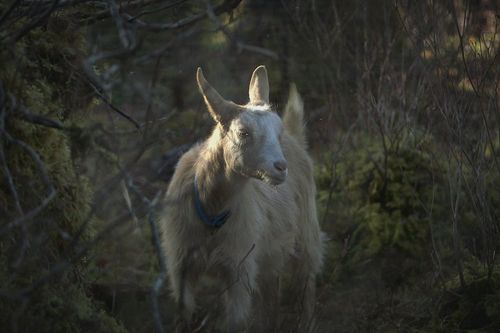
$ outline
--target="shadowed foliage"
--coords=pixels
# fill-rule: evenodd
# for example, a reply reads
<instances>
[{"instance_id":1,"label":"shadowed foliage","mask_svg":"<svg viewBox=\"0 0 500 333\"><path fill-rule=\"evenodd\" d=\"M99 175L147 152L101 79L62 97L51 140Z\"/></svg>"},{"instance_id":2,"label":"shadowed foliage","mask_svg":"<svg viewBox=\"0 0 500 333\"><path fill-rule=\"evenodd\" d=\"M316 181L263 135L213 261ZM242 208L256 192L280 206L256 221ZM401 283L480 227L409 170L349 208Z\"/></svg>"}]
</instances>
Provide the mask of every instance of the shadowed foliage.
<instances>
[{"instance_id":1,"label":"shadowed foliage","mask_svg":"<svg viewBox=\"0 0 500 333\"><path fill-rule=\"evenodd\" d=\"M500 69L499 4L498 0L408 1L269 1L259 0L35 1L13 0L0 3L0 319L2 332L132 332L171 331L176 311L167 289L165 260L160 252L157 216L162 212L161 199L181 154L208 135L213 123L196 88L195 69L201 66L223 96L232 96L236 103L246 104L250 70L263 63L268 68L271 104L282 115L292 81L304 99L308 144L315 160L318 215L327 240L326 264L317 284L318 308L314 325L319 332L496 332L500 330L499 262L500 172ZM294 295L288 295L279 306L281 331L292 331L290 316ZM198 331L205 331L220 318L200 318Z\"/></svg>"}]
</instances>

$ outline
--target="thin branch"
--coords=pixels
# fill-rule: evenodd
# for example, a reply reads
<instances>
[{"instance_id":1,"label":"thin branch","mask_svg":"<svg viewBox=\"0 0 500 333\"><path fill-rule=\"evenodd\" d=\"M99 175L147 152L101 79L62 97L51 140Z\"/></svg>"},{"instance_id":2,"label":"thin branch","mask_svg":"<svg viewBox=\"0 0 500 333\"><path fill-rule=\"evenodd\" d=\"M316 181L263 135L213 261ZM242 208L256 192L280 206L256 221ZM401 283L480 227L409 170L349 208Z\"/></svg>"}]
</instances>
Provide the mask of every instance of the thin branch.
<instances>
[{"instance_id":1,"label":"thin branch","mask_svg":"<svg viewBox=\"0 0 500 333\"><path fill-rule=\"evenodd\" d=\"M155 217L154 213L156 202L156 198L150 204L148 217L148 221L150 225L151 231L152 240L158 259L160 271L152 287L151 294L153 313L155 321L155 325L157 332L164 332L160 313L161 313L158 302L160 292L164 284L167 274L166 258L165 258L163 250L161 246L161 242L157 226L155 221ZM157 194L157 198L159 197Z\"/></svg>"},{"instance_id":2,"label":"thin branch","mask_svg":"<svg viewBox=\"0 0 500 333\"><path fill-rule=\"evenodd\" d=\"M175 22L163 23L150 22L146 22L139 20L128 14L122 14L126 19L132 22L139 28L147 30L153 32L160 32L166 30L173 30L181 28L186 26L191 25L201 20L207 16L207 12L202 12L197 14L184 18ZM235 9L240 4L242 0L226 0L221 4L217 6L213 9L214 15L219 15L223 13L228 12Z\"/></svg>"},{"instance_id":3,"label":"thin branch","mask_svg":"<svg viewBox=\"0 0 500 333\"><path fill-rule=\"evenodd\" d=\"M141 65L148 62L161 56L168 51L178 42L188 37L191 37L195 35L200 32L200 28L195 26L175 35L176 36L172 39L165 45L145 55L141 56L134 60L134 65Z\"/></svg>"},{"instance_id":4,"label":"thin branch","mask_svg":"<svg viewBox=\"0 0 500 333\"><path fill-rule=\"evenodd\" d=\"M54 0L49 8L44 12L36 19L32 21L21 29L12 39L10 42L13 44L15 43L22 38L25 34L29 33L32 29L37 28L43 21L49 17L56 8L59 2L59 0Z\"/></svg>"},{"instance_id":5,"label":"thin branch","mask_svg":"<svg viewBox=\"0 0 500 333\"><path fill-rule=\"evenodd\" d=\"M111 16L115 22L120 40L125 49L131 49L135 43L133 37L129 32L126 27L125 22L119 14L119 10L115 0L107 0L108 5Z\"/></svg>"},{"instance_id":6,"label":"thin branch","mask_svg":"<svg viewBox=\"0 0 500 333\"><path fill-rule=\"evenodd\" d=\"M472 76L470 72L468 64L466 60L465 52L464 39L464 34L460 29L458 19L456 13L456 8L454 7L452 11L452 15L454 20L456 30L459 38L460 44L460 48L461 56L465 71L469 82L474 92L477 97L480 97L480 94L477 88L472 79ZM464 16L464 21L463 25L465 30L466 13Z\"/></svg>"},{"instance_id":7,"label":"thin branch","mask_svg":"<svg viewBox=\"0 0 500 333\"><path fill-rule=\"evenodd\" d=\"M79 20L82 25L90 25L98 22L105 19L109 18L111 14L109 9L105 9L96 13L90 14L82 19ZM120 3L120 7L121 11L132 9L136 7L140 7L143 8L153 4L159 3L165 0L136 0L134 1L129 1L126 3Z\"/></svg>"},{"instance_id":8,"label":"thin branch","mask_svg":"<svg viewBox=\"0 0 500 333\"><path fill-rule=\"evenodd\" d=\"M1 26L11 13L22 1L23 0L14 0L11 4L0 17L0 26Z\"/></svg>"},{"instance_id":9,"label":"thin branch","mask_svg":"<svg viewBox=\"0 0 500 333\"><path fill-rule=\"evenodd\" d=\"M3 169L4 176L8 185L8 187L13 197L18 214L22 215L23 211L19 200L19 196L16 188L14 184L13 178L7 163L5 156L4 150L3 139L0 143L0 161L2 165ZM6 97L2 82L0 80L0 130L3 134L5 127L5 97Z\"/></svg>"},{"instance_id":10,"label":"thin branch","mask_svg":"<svg viewBox=\"0 0 500 333\"><path fill-rule=\"evenodd\" d=\"M453 5L452 15L455 23L455 27L459 38L460 44L460 49L462 62L466 73L467 79L471 85L475 95L478 100L479 105L479 109L482 119L488 138L488 143L492 151L496 151L495 150L493 142L493 138L491 134L486 115L483 109L480 91L478 89L481 85L481 79L478 87L474 84L472 76L466 58L465 54L464 37L465 32L461 32L456 12L455 6ZM497 170L500 170L500 164L497 159L496 154L492 154ZM466 24L467 8L466 10L463 25L465 31Z\"/></svg>"},{"instance_id":11,"label":"thin branch","mask_svg":"<svg viewBox=\"0 0 500 333\"><path fill-rule=\"evenodd\" d=\"M156 14L162 11L173 8L174 7L186 2L188 0L180 0L178 1L173 3L169 3L159 8L155 8L150 10L144 10L142 11L138 14L129 19L129 22L131 22L137 19L142 16L150 14Z\"/></svg>"},{"instance_id":12,"label":"thin branch","mask_svg":"<svg viewBox=\"0 0 500 333\"><path fill-rule=\"evenodd\" d=\"M139 28L147 30L153 32L160 32L166 30L178 29L188 25L190 25L204 18L206 13L199 13L189 17L184 18L178 21L170 23L149 23L138 19L134 19L134 17L125 13L121 15L123 15L126 19L135 24Z\"/></svg>"},{"instance_id":13,"label":"thin branch","mask_svg":"<svg viewBox=\"0 0 500 333\"><path fill-rule=\"evenodd\" d=\"M55 120L30 112L25 106L19 105L17 108L18 113L16 115L23 120L39 125L50 128L61 130L67 130L68 128L63 125L59 122Z\"/></svg>"},{"instance_id":14,"label":"thin branch","mask_svg":"<svg viewBox=\"0 0 500 333\"><path fill-rule=\"evenodd\" d=\"M152 201L149 199L139 191L125 170L121 170L126 174L127 182L127 187L131 189L134 193L140 197L143 202L148 208L148 222L150 226L152 242L158 259L160 271L151 289L151 302L155 324L156 332L164 332L161 316L161 313L158 301L160 292L167 276L167 270L166 259L161 245L161 241L158 228L156 222L155 210L162 193L162 191L158 191Z\"/></svg>"},{"instance_id":15,"label":"thin branch","mask_svg":"<svg viewBox=\"0 0 500 333\"><path fill-rule=\"evenodd\" d=\"M89 82L92 86L93 87L95 92L99 98L100 99L110 108L124 118L131 122L136 128L136 129L140 130L141 126L135 119L130 116L110 102L96 86Z\"/></svg>"},{"instance_id":16,"label":"thin branch","mask_svg":"<svg viewBox=\"0 0 500 333\"><path fill-rule=\"evenodd\" d=\"M12 137L9 133L4 130L2 130L4 137L9 141L19 146L28 153L33 161L34 161L40 175L47 189L48 194L46 196L38 206L2 227L0 230L0 235L2 235L7 231L13 228L13 227L21 225L25 221L29 220L33 218L41 212L52 200L55 197L56 191L49 179L49 177L44 165L39 156L32 147L28 145L21 140Z\"/></svg>"},{"instance_id":17,"label":"thin branch","mask_svg":"<svg viewBox=\"0 0 500 333\"><path fill-rule=\"evenodd\" d=\"M218 29L222 31L228 38L237 48L239 52L244 50L263 55L271 58L277 60L280 58L278 54L273 51L259 46L251 45L245 43L240 40L229 31L222 23L218 18L215 10L211 4L209 0L204 0L207 9L206 10L208 17L216 24Z\"/></svg>"},{"instance_id":18,"label":"thin branch","mask_svg":"<svg viewBox=\"0 0 500 333\"><path fill-rule=\"evenodd\" d=\"M11 187L11 191L14 190L16 203L20 217L9 223L0 229L0 235L4 234L7 231L14 227L22 224L27 220L31 219L40 213L50 202L55 196L56 192L50 180L46 169L38 154L37 154L33 148L21 140L12 137L4 128L4 116L5 112L3 112L4 108L3 107L1 112L2 118L0 123L1 125L0 130L2 135L9 141L19 146L28 153L35 164L45 186L46 186L48 194L37 207L31 209L28 213L24 213L21 207L10 172L5 161L5 167L4 171L6 176L10 176L8 182ZM16 107L15 99L11 97L13 106ZM2 97L2 106L6 105L5 104ZM5 155L1 159L5 160ZM3 156L3 146L2 148L2 154ZM3 88L2 90L2 96L3 94Z\"/></svg>"},{"instance_id":19,"label":"thin branch","mask_svg":"<svg viewBox=\"0 0 500 333\"><path fill-rule=\"evenodd\" d=\"M74 263L82 258L93 248L108 237L110 233L123 223L129 219L129 213L125 212L111 222L93 239L82 246L71 256L68 259L61 261L53 266L50 271L46 274L33 281L30 286L16 291L5 289L0 289L0 296L2 296L13 300L22 299L29 296L36 290L48 282L55 277L61 274L74 265Z\"/></svg>"},{"instance_id":20,"label":"thin branch","mask_svg":"<svg viewBox=\"0 0 500 333\"><path fill-rule=\"evenodd\" d=\"M149 88L149 92L147 95L148 103L146 108L145 117L145 121L143 125L145 126L144 135L144 139L147 139L148 135L150 132L149 130L151 122L153 111L153 99L154 89L158 80L160 69L159 71L161 60L161 53L157 58L154 69L153 76L152 76Z\"/></svg>"},{"instance_id":21,"label":"thin branch","mask_svg":"<svg viewBox=\"0 0 500 333\"><path fill-rule=\"evenodd\" d=\"M0 143L0 164L2 165L4 177L14 200L15 206L18 213L18 214L23 215L23 211L20 202L18 193L16 188L14 184L13 178L7 163L5 156L3 144L3 139Z\"/></svg>"}]
</instances>

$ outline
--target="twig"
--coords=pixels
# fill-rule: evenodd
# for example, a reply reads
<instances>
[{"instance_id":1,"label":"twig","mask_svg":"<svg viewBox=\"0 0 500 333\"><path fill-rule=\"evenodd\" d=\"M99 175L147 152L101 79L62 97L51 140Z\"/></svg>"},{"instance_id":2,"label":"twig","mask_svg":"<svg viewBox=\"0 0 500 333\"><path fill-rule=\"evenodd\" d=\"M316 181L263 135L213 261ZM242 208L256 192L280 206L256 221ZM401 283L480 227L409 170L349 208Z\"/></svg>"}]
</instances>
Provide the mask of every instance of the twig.
<instances>
[{"instance_id":1,"label":"twig","mask_svg":"<svg viewBox=\"0 0 500 333\"><path fill-rule=\"evenodd\" d=\"M157 193L156 198L150 204L149 208L148 221L150 225L151 231L152 240L158 259L160 271L152 287L151 294L152 305L155 322L156 332L164 332L163 326L161 318L159 305L158 303L159 295L165 281L167 274L167 269L165 256L163 251L161 247L161 243L157 226L155 222L155 216L154 212L157 199L159 197Z\"/></svg>"},{"instance_id":2,"label":"twig","mask_svg":"<svg viewBox=\"0 0 500 333\"><path fill-rule=\"evenodd\" d=\"M32 113L27 108L22 105L18 105L17 109L18 113L17 116L22 119L29 122L46 127L62 130L67 130L67 128L59 122L55 120Z\"/></svg>"},{"instance_id":3,"label":"twig","mask_svg":"<svg viewBox=\"0 0 500 333\"><path fill-rule=\"evenodd\" d=\"M153 107L153 92L157 82L159 75L159 68L161 61L161 53L157 58L155 65L154 70L149 89L149 94L147 95L148 103L146 109L144 127L145 125L144 136L144 140L148 137L150 125L150 120L152 119Z\"/></svg>"},{"instance_id":4,"label":"twig","mask_svg":"<svg viewBox=\"0 0 500 333\"><path fill-rule=\"evenodd\" d=\"M173 30L181 28L195 23L203 19L207 14L206 12L202 12L182 19L175 22L165 23L152 23L146 22L139 20L128 14L122 14L126 19L132 22L139 28L154 32L160 32L166 30ZM227 0L214 8L214 15L219 15L223 13L228 12L236 8L240 4L242 0Z\"/></svg>"},{"instance_id":5,"label":"twig","mask_svg":"<svg viewBox=\"0 0 500 333\"><path fill-rule=\"evenodd\" d=\"M16 187L14 183L13 177L5 157L5 153L4 149L3 140L0 140L0 162L3 168L3 172L10 191L13 197L16 208L17 213L19 216L23 216L24 212L20 202L19 196ZM29 240L28 229L24 222L21 226L23 237L22 245L19 250L19 254L13 265L15 269L19 266L23 259L29 244ZM0 132L4 133L5 129L5 104L6 106L5 99L6 96L3 88L3 84L0 81ZM12 104L14 105L16 104L14 99L11 96Z\"/></svg>"},{"instance_id":6,"label":"twig","mask_svg":"<svg viewBox=\"0 0 500 333\"><path fill-rule=\"evenodd\" d=\"M67 270L69 268L74 265L74 263L82 258L87 254L89 250L93 248L107 237L108 237L110 233L122 223L129 219L129 213L127 212L120 215L106 226L93 240L82 246L71 256L68 259L61 261L53 266L48 273L33 281L30 286L16 291L0 289L0 295L13 300L23 299L45 284L49 282L51 279Z\"/></svg>"},{"instance_id":7,"label":"twig","mask_svg":"<svg viewBox=\"0 0 500 333\"><path fill-rule=\"evenodd\" d=\"M161 56L173 47L176 43L185 38L190 37L200 32L200 28L196 27L192 27L180 33L176 34L174 38L172 39L165 45L160 48L153 51L134 60L134 65L141 65L148 62Z\"/></svg>"},{"instance_id":8,"label":"twig","mask_svg":"<svg viewBox=\"0 0 500 333\"><path fill-rule=\"evenodd\" d=\"M28 153L35 164L48 191L48 194L39 205L25 214L21 206L19 198L12 176L8 167L3 148L3 143L1 147L0 158L2 162L4 170L4 174L7 179L7 183L9 184L9 188L14 198L19 217L4 226L0 229L0 235L3 235L7 231L16 226L23 225L23 230L25 238L21 251L21 259L27 246L27 230L24 224L25 221L31 219L40 213L54 197L56 192L52 184L49 179L48 174L40 158L34 149L21 140L12 137L5 129L5 93L3 89L3 85L0 84L1 99L0 118L0 134L6 138L9 141L19 146ZM12 108L19 108L14 99L10 94ZM15 262L19 265L20 259Z\"/></svg>"},{"instance_id":9,"label":"twig","mask_svg":"<svg viewBox=\"0 0 500 333\"><path fill-rule=\"evenodd\" d=\"M10 14L22 1L23 0L14 0L11 4L0 17L0 27L3 23L6 19L7 19Z\"/></svg>"},{"instance_id":10,"label":"twig","mask_svg":"<svg viewBox=\"0 0 500 333\"><path fill-rule=\"evenodd\" d=\"M228 38L233 44L235 44L239 52L245 50L263 55L271 58L277 60L281 57L274 51L257 46L247 44L236 38L222 23L218 18L214 9L209 0L204 0L207 9L206 10L208 16L217 26L217 28L221 30Z\"/></svg>"},{"instance_id":11,"label":"twig","mask_svg":"<svg viewBox=\"0 0 500 333\"><path fill-rule=\"evenodd\" d=\"M38 206L32 209L27 213L22 215L16 219L7 224L0 229L0 235L3 235L7 231L14 227L19 225L25 221L31 219L37 215L49 204L51 200L55 197L56 191L49 179L48 174L39 156L34 149L21 140L13 138L11 135L4 130L2 130L4 135L8 141L12 142L19 146L27 152L35 163L43 181L48 191L47 195Z\"/></svg>"},{"instance_id":12,"label":"twig","mask_svg":"<svg viewBox=\"0 0 500 333\"><path fill-rule=\"evenodd\" d=\"M80 20L81 25L88 25L93 24L102 20L109 18L111 14L109 9L105 9L103 10L89 15ZM128 1L125 3L120 3L120 8L123 12L123 10L131 9L138 6L142 7L146 7L146 6L164 1L165 0L136 0L134 1Z\"/></svg>"},{"instance_id":13,"label":"twig","mask_svg":"<svg viewBox=\"0 0 500 333\"><path fill-rule=\"evenodd\" d=\"M4 150L3 139L0 142L0 163L2 164L4 176L8 185L8 187L13 197L18 214L22 215L23 211L19 200L19 196L16 188L14 184L13 178L7 163L5 156ZM0 82L0 131L3 133L5 129L5 112L4 108L6 103L5 102L5 94L2 82Z\"/></svg>"},{"instance_id":14,"label":"twig","mask_svg":"<svg viewBox=\"0 0 500 333\"><path fill-rule=\"evenodd\" d=\"M131 22L140 17L149 14L156 14L164 10L170 9L183 3L187 1L188 0L180 0L178 1L173 3L169 3L159 8L157 8L149 10L144 10L142 11L138 14L129 19L129 22Z\"/></svg>"},{"instance_id":15,"label":"twig","mask_svg":"<svg viewBox=\"0 0 500 333\"><path fill-rule=\"evenodd\" d=\"M33 29L39 26L42 22L44 20L49 17L56 8L56 7L59 2L59 0L54 0L49 8L44 12L36 19L24 27L14 36L10 42L13 44L15 43L22 38L22 37Z\"/></svg>"},{"instance_id":16,"label":"twig","mask_svg":"<svg viewBox=\"0 0 500 333\"><path fill-rule=\"evenodd\" d=\"M156 223L155 212L157 204L161 195L162 191L158 191L152 201L141 193L133 183L131 178L127 175L127 186L137 195L142 199L143 203L147 205L148 209L148 222L150 226L152 242L156 252L158 259L160 271L151 289L151 302L155 324L156 332L164 333L164 330L162 322L160 309L158 301L160 292L167 276L167 268L166 261L163 250L161 246L161 241Z\"/></svg>"},{"instance_id":17,"label":"twig","mask_svg":"<svg viewBox=\"0 0 500 333\"><path fill-rule=\"evenodd\" d=\"M133 48L135 42L132 37L132 36L126 28L125 22L119 14L118 6L114 0L107 0L108 5L111 16L115 22L120 40L125 49Z\"/></svg>"},{"instance_id":18,"label":"twig","mask_svg":"<svg viewBox=\"0 0 500 333\"><path fill-rule=\"evenodd\" d=\"M110 108L124 118L131 122L136 128L136 129L140 130L141 126L140 125L136 120L114 105L94 86L95 91L98 97Z\"/></svg>"},{"instance_id":19,"label":"twig","mask_svg":"<svg viewBox=\"0 0 500 333\"><path fill-rule=\"evenodd\" d=\"M250 255L254 250L256 246L255 243L252 243L251 247L238 263L236 267L236 274L237 272L235 279L230 283L219 293L218 294L219 298L221 296L232 287L238 283L241 279L241 269L243 264Z\"/></svg>"}]
</instances>

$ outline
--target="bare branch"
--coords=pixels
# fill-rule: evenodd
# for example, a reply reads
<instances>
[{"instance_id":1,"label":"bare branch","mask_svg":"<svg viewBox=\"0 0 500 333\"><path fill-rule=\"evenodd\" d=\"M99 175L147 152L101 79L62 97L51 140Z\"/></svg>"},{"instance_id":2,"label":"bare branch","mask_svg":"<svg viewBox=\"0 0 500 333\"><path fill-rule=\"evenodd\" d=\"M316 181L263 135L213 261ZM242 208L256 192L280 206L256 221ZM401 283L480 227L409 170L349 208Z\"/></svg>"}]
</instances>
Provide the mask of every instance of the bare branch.
<instances>
[{"instance_id":1,"label":"bare branch","mask_svg":"<svg viewBox=\"0 0 500 333\"><path fill-rule=\"evenodd\" d=\"M127 187L131 189L135 194L139 196L148 209L147 219L150 226L152 242L159 262L160 271L151 289L151 302L155 324L156 332L164 332L161 316L161 313L158 302L159 296L167 275L166 259L161 245L161 241L157 225L156 224L156 216L155 212L157 204L162 193L162 191L158 191L153 199L151 200L141 193L133 183L132 179L127 175ZM127 173L124 169L123 172Z\"/></svg>"},{"instance_id":2,"label":"bare branch","mask_svg":"<svg viewBox=\"0 0 500 333\"><path fill-rule=\"evenodd\" d=\"M0 17L0 27L3 23L17 6L19 6L22 1L23 0L14 0L11 4Z\"/></svg>"},{"instance_id":3,"label":"bare branch","mask_svg":"<svg viewBox=\"0 0 500 333\"><path fill-rule=\"evenodd\" d=\"M14 227L22 224L23 222L31 219L37 215L49 204L51 200L55 197L56 191L51 182L45 167L39 156L32 147L28 145L24 142L18 139L13 138L9 133L2 129L3 135L7 140L19 146L28 153L33 161L34 161L38 171L47 189L48 194L47 195L38 206L32 209L6 225L0 229L0 235L2 235L7 231Z\"/></svg>"},{"instance_id":4,"label":"bare branch","mask_svg":"<svg viewBox=\"0 0 500 333\"><path fill-rule=\"evenodd\" d=\"M223 32L233 44L235 44L239 52L244 50L263 55L271 58L275 60L280 59L277 53L273 51L259 46L249 45L245 43L240 40L229 31L222 23L218 18L216 14L216 10L212 6L209 0L204 0L207 8L207 14L210 19L216 24L217 28Z\"/></svg>"},{"instance_id":5,"label":"bare branch","mask_svg":"<svg viewBox=\"0 0 500 333\"><path fill-rule=\"evenodd\" d=\"M58 3L59 3L59 0L54 0L49 8L46 9L39 17L32 21L21 29L9 42L13 44L17 42L19 40L25 35L33 29L39 26L43 21L49 17L56 8Z\"/></svg>"},{"instance_id":6,"label":"bare branch","mask_svg":"<svg viewBox=\"0 0 500 333\"><path fill-rule=\"evenodd\" d=\"M32 113L27 108L22 105L18 105L17 109L18 113L16 115L22 119L29 122L46 127L62 130L69 129L63 125L59 122L55 120Z\"/></svg>"},{"instance_id":7,"label":"bare branch","mask_svg":"<svg viewBox=\"0 0 500 333\"><path fill-rule=\"evenodd\" d=\"M108 5L111 16L115 22L120 40L125 49L134 49L135 40L128 30L122 18L119 14L118 6L114 0L107 0Z\"/></svg>"},{"instance_id":8,"label":"bare branch","mask_svg":"<svg viewBox=\"0 0 500 333\"><path fill-rule=\"evenodd\" d=\"M124 118L132 123L135 127L138 131L141 127L141 125L133 118L113 104L107 99L98 87L93 84L94 83L89 80L89 84L93 87L96 94L107 106Z\"/></svg>"},{"instance_id":9,"label":"bare branch","mask_svg":"<svg viewBox=\"0 0 500 333\"><path fill-rule=\"evenodd\" d=\"M81 25L90 25L110 17L111 13L109 9L105 9L96 13L93 13L80 20ZM121 3L120 6L121 11L132 9L138 7L143 8L153 4L159 3L165 0L133 0L126 3ZM174 6L187 0L183 0L171 5ZM155 12L157 11L152 11ZM142 15L137 15L140 16Z\"/></svg>"},{"instance_id":10,"label":"bare branch","mask_svg":"<svg viewBox=\"0 0 500 333\"><path fill-rule=\"evenodd\" d=\"M154 32L160 32L166 30L172 30L181 28L186 26L191 25L203 19L208 14L205 12L203 12L187 17L175 22L165 23L161 23L145 22L134 17L128 14L123 14L124 17L131 22L132 22L139 28ZM215 7L213 11L215 15L219 15L223 13L228 12L234 9L239 5L242 0L226 0L221 4Z\"/></svg>"},{"instance_id":11,"label":"bare branch","mask_svg":"<svg viewBox=\"0 0 500 333\"><path fill-rule=\"evenodd\" d=\"M165 10L173 8L179 5L180 4L184 3L188 0L179 0L179 1L171 3L168 3L161 7L149 10L144 10L139 13L131 18L129 21L133 21L137 19L142 16L155 13L155 14Z\"/></svg>"}]
</instances>

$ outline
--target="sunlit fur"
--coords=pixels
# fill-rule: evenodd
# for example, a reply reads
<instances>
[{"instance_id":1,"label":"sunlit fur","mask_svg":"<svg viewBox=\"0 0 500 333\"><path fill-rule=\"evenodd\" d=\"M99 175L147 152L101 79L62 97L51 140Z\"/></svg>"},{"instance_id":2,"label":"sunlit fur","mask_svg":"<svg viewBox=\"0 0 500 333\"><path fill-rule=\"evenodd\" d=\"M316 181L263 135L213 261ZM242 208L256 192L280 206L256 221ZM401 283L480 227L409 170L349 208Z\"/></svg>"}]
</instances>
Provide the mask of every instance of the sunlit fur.
<instances>
[{"instance_id":1,"label":"sunlit fur","mask_svg":"<svg viewBox=\"0 0 500 333\"><path fill-rule=\"evenodd\" d=\"M271 332L278 316L278 278L284 274L292 274L303 309L300 330L305 331L313 312L315 277L320 270L322 262L322 248L315 204L315 188L312 163L306 151L303 123L303 106L297 91L292 88L283 123L279 117L267 104L242 106L227 124L217 124L207 140L191 149L180 159L166 195L164 212L161 218L163 245L167 257L171 291L180 305L184 318L188 323L195 309L197 294L208 276L212 282L210 287L224 295L228 332L234 332L251 329L256 331ZM209 214L214 215L226 210L231 210L231 216L219 230L204 225L195 212L193 204L193 182L197 174L201 202ZM288 169L282 180L269 169L277 158L286 158ZM243 128L248 135L240 135Z\"/></svg>"}]
</instances>

